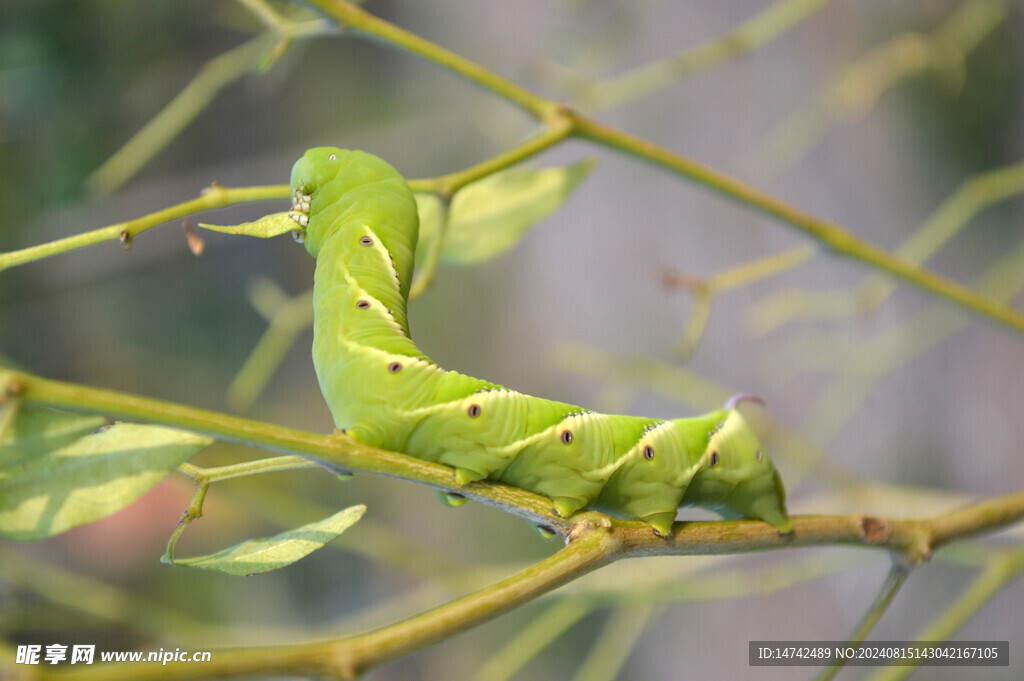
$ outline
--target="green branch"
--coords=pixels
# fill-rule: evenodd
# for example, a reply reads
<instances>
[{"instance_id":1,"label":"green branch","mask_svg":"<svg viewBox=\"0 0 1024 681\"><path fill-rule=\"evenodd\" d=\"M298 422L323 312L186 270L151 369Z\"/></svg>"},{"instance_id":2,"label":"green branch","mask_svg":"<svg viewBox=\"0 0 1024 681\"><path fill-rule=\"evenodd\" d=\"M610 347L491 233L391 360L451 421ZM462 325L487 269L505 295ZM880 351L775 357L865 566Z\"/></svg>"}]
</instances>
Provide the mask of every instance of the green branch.
<instances>
[{"instance_id":1,"label":"green branch","mask_svg":"<svg viewBox=\"0 0 1024 681\"><path fill-rule=\"evenodd\" d=\"M667 58L647 63L605 80L583 86L578 100L581 107L589 111L607 109L648 95L677 81L714 68L762 47L823 8L831 0L779 0L737 27L713 39L689 48Z\"/></svg>"},{"instance_id":2,"label":"green branch","mask_svg":"<svg viewBox=\"0 0 1024 681\"><path fill-rule=\"evenodd\" d=\"M366 445L337 432L323 435L132 394L55 381L16 371L0 371L0 397L30 404L38 404L172 426L224 440L302 456L327 464L330 468L379 474L457 492L471 498L547 525L570 541L596 522L604 532L619 535L630 555L713 555L802 546L840 544L882 547L900 554L907 565L916 565L929 558L933 549L951 540L1009 525L1024 517L1024 491L996 498L926 521L889 521L869 516L804 516L794 520L799 531L792 535L779 535L772 527L757 521L718 521L677 523L670 539L657 538L643 522L615 520L592 511L564 519L554 514L546 497L486 480L457 488L453 483L451 469L445 466ZM254 464L280 466L281 459Z\"/></svg>"},{"instance_id":3,"label":"green branch","mask_svg":"<svg viewBox=\"0 0 1024 681\"><path fill-rule=\"evenodd\" d=\"M95 194L108 194L119 188L184 129L212 100L219 92L253 68L275 44L276 36L269 32L250 40L235 48L210 60L187 86L178 93L164 109L157 114L96 170L89 177L88 184Z\"/></svg>"},{"instance_id":4,"label":"green branch","mask_svg":"<svg viewBox=\"0 0 1024 681\"><path fill-rule=\"evenodd\" d=\"M462 77L506 99L541 120L545 120L555 112L557 105L467 59L462 56L373 15L354 4L337 0L307 0L307 4L315 7L342 26L362 32L452 71Z\"/></svg>"},{"instance_id":5,"label":"green branch","mask_svg":"<svg viewBox=\"0 0 1024 681\"><path fill-rule=\"evenodd\" d=\"M909 568L897 561L893 565L877 596L850 636L847 640L847 645L855 646L864 640L887 609L909 576L910 572ZM848 660L844 658L824 668L814 681L830 681L845 665Z\"/></svg>"},{"instance_id":6,"label":"green branch","mask_svg":"<svg viewBox=\"0 0 1024 681\"><path fill-rule=\"evenodd\" d=\"M1005 21L1010 8L1005 0L969 0L958 5L932 33L903 32L869 51L851 64L845 64L815 98L791 113L768 134L767 138L744 163L760 176L787 170L799 161L839 124L863 119L889 90L913 77L931 72L944 80L948 90L960 92L968 75L966 60L972 51Z\"/></svg>"},{"instance_id":7,"label":"green branch","mask_svg":"<svg viewBox=\"0 0 1024 681\"><path fill-rule=\"evenodd\" d=\"M863 241L839 225L804 212L768 194L648 141L600 123L565 106L538 96L463 57L378 18L343 0L310 0L312 4L339 23L376 37L444 67L518 105L546 124L546 131L523 145L462 173L432 181L414 182L442 195L449 194L463 184L539 152L571 135L583 138L637 157L672 171L729 198L797 228L836 254L859 261L937 296L1018 331L1024 332L1024 314ZM205 203L198 199L134 221L30 248L0 255L0 269L102 241L117 239L129 242L134 233L168 220L200 210L244 201L287 197L287 189L279 187L249 189L263 194L247 199ZM145 222L145 227L134 229L128 227Z\"/></svg>"},{"instance_id":8,"label":"green branch","mask_svg":"<svg viewBox=\"0 0 1024 681\"><path fill-rule=\"evenodd\" d=\"M697 522L678 525L672 539L667 542L634 523L620 523L593 512L579 515L567 546L550 557L491 586L417 616L360 636L280 648L217 651L211 662L203 665L171 663L162 667L97 666L63 673L42 673L39 679L111 680L128 679L146 680L221 677L279 673L324 675L336 679L352 679L381 664L416 651L493 618L616 560L667 552L651 549L656 545L668 548L668 552L693 554L829 543L850 543L884 546L889 542L904 543L903 537L939 536L930 526L940 519L903 521L853 516L794 517L795 532L790 537L780 537L770 528L762 531L757 522ZM1024 514L1024 491L962 510L975 518L970 533L999 528L986 506L998 503L1019 520ZM929 550L940 543L937 539L931 546L920 547ZM946 534L942 541L954 539Z\"/></svg>"},{"instance_id":9,"label":"green branch","mask_svg":"<svg viewBox=\"0 0 1024 681\"><path fill-rule=\"evenodd\" d=\"M979 294L963 285L935 274L860 239L837 224L814 216L755 188L645 140L602 124L578 114L573 114L576 120L575 134L669 169L724 196L797 228L835 254L853 259L895 276L903 281L1020 332L1024 332L1024 314Z\"/></svg>"},{"instance_id":10,"label":"green branch","mask_svg":"<svg viewBox=\"0 0 1024 681\"><path fill-rule=\"evenodd\" d=\"M562 104L547 100L463 57L378 18L343 0L310 0L312 4L339 23L373 36L442 66L522 107L548 126L544 132L520 146L463 172L434 180L413 182L414 186L449 195L465 183L533 155L570 136L576 136L634 156L669 170L724 196L797 228L835 254L854 259L1019 332L1024 332L1024 314L864 241L837 224L814 216L753 187L646 140L598 122ZM0 255L0 268L116 237L132 237L132 231L120 230L112 237L115 226L22 251ZM288 192L276 186L273 196L265 195L258 198L285 198ZM160 222L180 215L161 217Z\"/></svg>"},{"instance_id":11,"label":"green branch","mask_svg":"<svg viewBox=\"0 0 1024 681\"><path fill-rule=\"evenodd\" d=\"M650 545L669 543L630 523L606 523L604 516L592 512L581 515L568 546L548 558L496 584L422 614L363 635L288 647L216 651L211 662L201 665L174 662L162 667L152 666L102 665L53 674L42 670L38 681L57 679L84 681L134 679L138 681L239 676L258 674L317 674L343 680L353 679L379 665L411 653L491 619L583 575L622 558L651 555ZM769 527L767 531L785 545L808 545L823 537L823 528L830 527L834 541L882 545L896 535L911 534L940 536L931 526L944 518L905 521L853 516L794 517L795 532L790 538L780 538ZM705 553L707 530L713 526L731 528L724 535L741 533L759 523L744 521L736 522L697 522L678 525L673 540L677 547L687 546L686 553ZM960 511L975 518L970 532L997 529L987 507L997 503L1015 511L1017 520L1024 516L1024 491ZM993 582L1005 583L1007 570L1003 570ZM935 541L930 548L955 537L947 535Z\"/></svg>"},{"instance_id":12,"label":"green branch","mask_svg":"<svg viewBox=\"0 0 1024 681\"><path fill-rule=\"evenodd\" d=\"M1020 332L1024 332L1024 314L978 294L964 286L914 265L860 239L837 224L814 216L753 187L646 140L600 123L562 104L545 99L461 56L385 21L344 0L309 0L311 4L340 24L368 34L446 68L474 83L516 104L550 126L567 125L573 135L637 157L669 170L731 199L799 229L835 254L857 260L931 293Z\"/></svg>"},{"instance_id":13,"label":"green branch","mask_svg":"<svg viewBox=\"0 0 1024 681\"><path fill-rule=\"evenodd\" d=\"M276 185L226 188L215 184L203 191L200 197L155 212L130 221L118 223L80 234L16 251L0 253L0 270L42 259L80 248L108 241L119 241L129 248L135 235L173 220L183 218L202 211L251 202L286 199L290 196L290 186ZM444 200L450 200L454 193L468 184L527 159L565 139L571 131L564 121L556 120L536 136L483 162L456 172L432 178L411 179L408 183L413 191L435 193Z\"/></svg>"},{"instance_id":14,"label":"green branch","mask_svg":"<svg viewBox=\"0 0 1024 681\"><path fill-rule=\"evenodd\" d=\"M1017 549L1006 551L995 557L991 561L965 592L934 620L932 624L919 633L915 640L922 641L947 641L973 616L1011 581L1019 577L1024 570L1024 551ZM918 667L913 665L884 667L869 677L867 681L900 681L913 673Z\"/></svg>"},{"instance_id":15,"label":"green branch","mask_svg":"<svg viewBox=\"0 0 1024 681\"><path fill-rule=\"evenodd\" d=\"M898 554L907 567L926 561L937 547L952 540L998 529L1024 519L1024 490L995 498L932 519L900 520L859 515L793 517L794 533L780 536L771 526L755 521L677 522L669 539L656 537L644 523L620 521L589 510L566 520L553 515L545 497L491 482L479 482L457 490L472 498L549 526L567 539L567 546L548 558L492 586L415 617L357 637L283 648L218 652L213 662L202 666L170 664L164 667L97 666L62 674L43 673L42 678L163 679L246 675L277 672L323 674L340 679L350 679L377 665L415 651L488 620L620 558L656 555L711 555L808 546L849 545L882 548ZM149 398L44 379L20 372L0 371L0 394L3 398L174 426L224 439L295 454L346 469L386 475L450 490L452 473L447 467L364 445L339 434L320 435ZM273 466L292 465L292 460L269 460Z\"/></svg>"},{"instance_id":16,"label":"green branch","mask_svg":"<svg viewBox=\"0 0 1024 681\"><path fill-rule=\"evenodd\" d=\"M252 406L301 333L313 324L312 288L283 302L270 314L268 326L227 390L228 404L234 409L243 411ZM258 295L254 290L249 296L256 308Z\"/></svg>"},{"instance_id":17,"label":"green branch","mask_svg":"<svg viewBox=\"0 0 1024 681\"><path fill-rule=\"evenodd\" d=\"M321 21L292 22L274 14L270 8L259 3L245 3L269 27L266 32L208 61L197 74L170 102L93 173L89 179L89 185L95 193L109 194L125 183L195 119L226 87L249 72L256 70L268 60L279 58L293 40L310 38L330 32L330 28Z\"/></svg>"},{"instance_id":18,"label":"green branch","mask_svg":"<svg viewBox=\"0 0 1024 681\"><path fill-rule=\"evenodd\" d=\"M332 470L359 471L394 477L462 494L467 497L548 526L564 537L571 531L571 524L552 513L547 498L523 490L488 482L477 482L460 488L454 484L452 468L366 445L337 432L329 435L313 433L170 402L114 391L50 380L20 372L0 370L0 401L6 396L24 403L40 404L77 411L105 414L115 418L161 424L207 435L218 439L306 457L327 464Z\"/></svg>"},{"instance_id":19,"label":"green branch","mask_svg":"<svg viewBox=\"0 0 1024 681\"><path fill-rule=\"evenodd\" d=\"M229 188L213 185L202 192L201 196L130 221L118 223L66 238L11 252L0 253L0 271L5 269L87 246L110 241L119 241L127 247L131 245L133 238L138 234L172 220L180 219L201 211L250 202L287 198L291 192L288 185Z\"/></svg>"}]
</instances>

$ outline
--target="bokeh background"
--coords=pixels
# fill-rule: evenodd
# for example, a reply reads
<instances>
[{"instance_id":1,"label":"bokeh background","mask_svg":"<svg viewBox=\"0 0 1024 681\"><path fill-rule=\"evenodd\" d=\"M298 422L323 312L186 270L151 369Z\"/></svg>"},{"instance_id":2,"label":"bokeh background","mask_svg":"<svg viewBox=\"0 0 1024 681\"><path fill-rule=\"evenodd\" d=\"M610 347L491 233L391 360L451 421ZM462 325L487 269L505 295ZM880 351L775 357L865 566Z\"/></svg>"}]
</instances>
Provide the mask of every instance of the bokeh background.
<instances>
[{"instance_id":1,"label":"bokeh background","mask_svg":"<svg viewBox=\"0 0 1024 681\"><path fill-rule=\"evenodd\" d=\"M766 399L767 410L750 410L790 488L791 512L867 512L898 516L936 512L1022 487L1024 338L903 287L873 310L844 305L840 290L855 290L871 273L864 265L819 253L804 265L716 296L704 335L685 357L677 347L696 304L692 292L665 284L665 269L701 278L809 243L802 235L651 166L575 140L535 158L533 166L595 158L599 163L559 212L532 231L517 248L479 267L442 268L432 289L410 308L414 337L435 362L530 393L599 409L669 417L710 409L721 391L749 391ZM761 1L710 3L563 1L407 3L377 0L367 9L550 97L580 102L605 121L741 178L891 251L920 228L966 180L1024 159L1024 14L1019 4L989 1L861 3L833 0L758 50L620 102L602 101L591 84L718 37L772 5ZM213 180L227 186L282 184L303 149L326 144L365 149L386 158L408 177L439 176L487 159L537 131L533 121L507 103L407 54L347 33L295 41L280 59L229 84L121 186L105 192L94 173L211 62L263 30L242 4L197 2L101 3L11 0L0 7L0 251L12 250L137 217L190 198ZM166 540L192 495L188 479L176 474L115 517L31 545L0 540L0 633L8 643L91 643L108 650L276 644L368 630L452 599L555 550L516 518L475 504L448 510L426 488L360 474L345 484L319 470L303 470L217 484L178 548L179 555L199 554L318 519L351 504L366 503L367 516L331 546L280 572L243 579L159 564ZM252 405L229 400L229 388L267 325L251 303L254 289L299 295L311 285L313 261L287 237L267 241L204 233L205 253L193 257L178 224L139 235L130 252L113 242L0 272L0 355L4 362L49 377L130 391L326 433L332 426L309 360L310 332L303 333ZM873 599L889 568L888 556L876 551L822 548L723 559L644 559L611 566L482 627L371 673L371 678L811 678L812 669L750 669L747 640L843 639ZM1013 301L1024 204L1017 189L972 218L927 265L940 274L975 285L999 263L1008 274L990 283L1003 299ZM911 639L970 585L989 552L1020 543L1013 532L946 550L914 574L871 637ZM1024 644L1024 585L1018 579L980 609L955 638L1010 640L1011 654ZM249 460L264 453L220 443L193 462L205 466ZM229 224L285 208L269 203L204 214L194 219ZM960 679L957 669L925 669L915 679ZM1013 667L973 672L983 679L1019 678ZM840 678L865 678L872 670L850 669ZM528 635L551 644L532 650Z\"/></svg>"}]
</instances>

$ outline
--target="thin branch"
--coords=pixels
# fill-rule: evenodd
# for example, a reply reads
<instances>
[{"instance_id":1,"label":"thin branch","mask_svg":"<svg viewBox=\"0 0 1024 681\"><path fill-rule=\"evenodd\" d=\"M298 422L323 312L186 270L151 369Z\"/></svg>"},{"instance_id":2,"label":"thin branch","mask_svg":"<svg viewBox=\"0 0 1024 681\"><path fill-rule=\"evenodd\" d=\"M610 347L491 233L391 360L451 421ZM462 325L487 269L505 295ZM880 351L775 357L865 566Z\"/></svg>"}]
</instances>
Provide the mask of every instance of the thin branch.
<instances>
[{"instance_id":1,"label":"thin branch","mask_svg":"<svg viewBox=\"0 0 1024 681\"><path fill-rule=\"evenodd\" d=\"M6 268L24 264L106 241L119 241L128 248L137 234L170 221L186 217L205 210L252 202L287 199L291 191L289 185L276 185L228 188L215 184L203 191L201 197L172 206L136 219L16 251L0 253L0 271ZM522 161L556 144L568 136L569 130L563 121L555 121L536 136L483 162L462 170L442 176L409 180L408 184L413 191L435 193L443 200L449 200L457 190L470 183Z\"/></svg>"},{"instance_id":2,"label":"thin branch","mask_svg":"<svg viewBox=\"0 0 1024 681\"><path fill-rule=\"evenodd\" d=\"M545 120L555 112L557 105L533 93L513 82L445 48L375 16L352 3L335 0L307 0L308 4L316 8L342 25L378 38L385 42L452 71L464 78L500 96L541 120Z\"/></svg>"},{"instance_id":3,"label":"thin branch","mask_svg":"<svg viewBox=\"0 0 1024 681\"><path fill-rule=\"evenodd\" d=\"M307 290L284 302L273 312L267 328L256 344L227 390L228 403L233 409L244 411L256 401L300 334L312 325L313 319L312 290Z\"/></svg>"},{"instance_id":4,"label":"thin branch","mask_svg":"<svg viewBox=\"0 0 1024 681\"><path fill-rule=\"evenodd\" d=\"M15 399L23 403L41 404L78 411L106 414L116 418L162 424L209 435L218 439L306 457L325 464L333 470L360 471L394 477L444 490L455 491L470 498L522 516L533 522L544 524L564 537L571 531L571 524L551 512L549 499L523 490L488 482L479 482L456 488L451 469L445 466L368 446L338 432L328 435L313 433L170 402L130 394L50 380L20 372L0 370L0 398Z\"/></svg>"},{"instance_id":5,"label":"thin branch","mask_svg":"<svg viewBox=\"0 0 1024 681\"><path fill-rule=\"evenodd\" d=\"M39 679L74 679L80 681L134 679L138 681L283 673L327 675L336 679L353 679L380 664L416 651L490 619L618 559L650 555L719 553L831 543L883 546L901 551L904 558L916 564L928 556L933 548L956 537L993 530L1024 518L1024 491L971 506L946 518L901 521L859 516L815 516L794 518L794 534L783 537L762 523L750 521L678 523L667 542L636 523L615 522L593 511L577 515L567 546L546 559L491 586L417 616L360 636L280 648L218 651L211 662L200 666L173 662L165 666L101 665L59 674L42 672ZM962 534L950 534L955 526Z\"/></svg>"},{"instance_id":6,"label":"thin branch","mask_svg":"<svg viewBox=\"0 0 1024 681\"><path fill-rule=\"evenodd\" d=\"M677 355L686 358L694 351L705 331L715 297L720 293L747 285L795 269L815 256L817 249L810 244L749 261L715 273L705 278L690 276L668 268L663 270L662 279L665 284L675 288L684 288L692 291L695 303L676 348Z\"/></svg>"},{"instance_id":7,"label":"thin branch","mask_svg":"<svg viewBox=\"0 0 1024 681\"><path fill-rule=\"evenodd\" d=\"M423 263L410 287L408 297L409 301L416 299L426 291L433 281L439 265L448 229L450 214L450 201L442 198L440 202L438 231L434 238L428 245L428 249L424 258Z\"/></svg>"},{"instance_id":8,"label":"thin branch","mask_svg":"<svg viewBox=\"0 0 1024 681\"><path fill-rule=\"evenodd\" d=\"M603 110L646 96L680 80L711 69L762 47L822 9L831 0L779 0L730 31L672 56L645 64L610 78L584 86L577 100L580 107L588 111Z\"/></svg>"},{"instance_id":9,"label":"thin branch","mask_svg":"<svg viewBox=\"0 0 1024 681\"><path fill-rule=\"evenodd\" d=\"M273 641L313 634L310 630L295 631L295 627L276 627L271 623L252 625L233 622L229 628L194 617L152 598L152 592L124 589L97 578L84 575L15 549L13 542L0 542L0 577L6 584L33 595L41 601L56 604L68 612L81 614L88 618L122 625L125 631L133 630L157 639L164 637L168 631L174 631L175 643L209 647L211 641ZM3 667L0 661L0 678L7 680ZM14 656L5 661L13 662Z\"/></svg>"},{"instance_id":10,"label":"thin branch","mask_svg":"<svg viewBox=\"0 0 1024 681\"><path fill-rule=\"evenodd\" d=\"M1024 163L1018 162L966 178L941 204L920 227L914 230L895 250L896 254L911 263L922 264L959 233L980 213L992 205L1014 198L1024 192ZM896 282L883 274L875 273L867 277L857 288L830 291L790 290L781 291L758 303L751 315L751 321L758 335L766 334L785 324L798 319L811 320L837 319L873 311L882 305L897 289ZM981 289L985 295L992 295Z\"/></svg>"},{"instance_id":11,"label":"thin branch","mask_svg":"<svg viewBox=\"0 0 1024 681\"><path fill-rule=\"evenodd\" d=\"M119 188L184 129L204 109L222 89L252 69L275 44L276 39L272 32L266 32L210 60L189 83L171 101L95 171L88 178L89 189L98 194L108 194Z\"/></svg>"},{"instance_id":12,"label":"thin branch","mask_svg":"<svg viewBox=\"0 0 1024 681\"><path fill-rule=\"evenodd\" d=\"M110 241L118 241L128 247L135 236L156 226L206 210L244 203L288 198L290 191L289 185L278 185L232 188L213 185L202 192L201 196L132 220L111 225L73 236L15 251L0 253L0 271L5 269L87 246Z\"/></svg>"},{"instance_id":13,"label":"thin branch","mask_svg":"<svg viewBox=\"0 0 1024 681\"><path fill-rule=\"evenodd\" d=\"M1011 581L1019 577L1024 570L1024 551L1017 549L995 557L974 581L966 591L917 636L917 641L944 641L949 639L986 604ZM885 667L869 677L867 681L901 681L917 670L917 665Z\"/></svg>"},{"instance_id":14,"label":"thin branch","mask_svg":"<svg viewBox=\"0 0 1024 681\"><path fill-rule=\"evenodd\" d=\"M558 132L561 125L566 125L573 135L634 156L669 170L735 201L795 227L836 254L857 260L1017 331L1024 332L1024 314L978 294L962 285L914 265L860 239L839 225L807 213L755 188L644 139L598 122L563 104L547 100L459 55L372 15L345 0L308 0L311 4L339 23L365 33L449 69L470 81L516 104Z\"/></svg>"},{"instance_id":15,"label":"thin branch","mask_svg":"<svg viewBox=\"0 0 1024 681\"><path fill-rule=\"evenodd\" d=\"M415 191L426 189L435 192L443 200L450 200L458 190L466 185L530 158L568 138L572 133L571 122L562 116L552 115L545 121L545 126L542 131L510 149L471 167L460 171L425 181L410 181L409 186Z\"/></svg>"},{"instance_id":16,"label":"thin branch","mask_svg":"<svg viewBox=\"0 0 1024 681\"><path fill-rule=\"evenodd\" d=\"M887 609L905 582L910 573L910 567L895 560L877 596L850 636L847 641L848 645L855 646L864 640ZM815 681L830 681L845 665L847 660L844 658L829 666L825 667Z\"/></svg>"},{"instance_id":17,"label":"thin branch","mask_svg":"<svg viewBox=\"0 0 1024 681\"><path fill-rule=\"evenodd\" d=\"M174 557L174 551L177 542L191 523L202 516L203 505L209 489L209 483L197 483L194 492L193 497L188 507L167 540L164 556L160 559L173 565Z\"/></svg>"},{"instance_id":18,"label":"thin branch","mask_svg":"<svg viewBox=\"0 0 1024 681\"><path fill-rule=\"evenodd\" d=\"M322 21L291 22L278 17L266 32L208 61L188 84L158 113L151 119L89 177L88 183L93 191L100 194L107 194L117 189L131 178L199 115L222 90L246 74L256 69L268 58L278 58L293 39L304 39L333 32L333 28ZM256 12L261 18L271 21L267 14Z\"/></svg>"},{"instance_id":19,"label":"thin branch","mask_svg":"<svg viewBox=\"0 0 1024 681\"><path fill-rule=\"evenodd\" d=\"M845 66L812 101L793 112L772 130L762 144L743 164L759 175L778 174L792 167L839 124L864 118L876 105L885 93L902 82L925 73L933 72L944 78L954 91L961 89L967 76L965 61L967 56L1006 19L1010 6L1002 0L969 0L959 4L946 20L931 33L905 32L872 49L852 64Z\"/></svg>"},{"instance_id":20,"label":"thin branch","mask_svg":"<svg viewBox=\"0 0 1024 681\"><path fill-rule=\"evenodd\" d=\"M662 615L667 606L659 603L625 603L614 609L609 616L596 640L592 643L589 652L575 672L574 681L615 681L631 655L641 636L652 622Z\"/></svg>"},{"instance_id":21,"label":"thin branch","mask_svg":"<svg viewBox=\"0 0 1024 681\"><path fill-rule=\"evenodd\" d=\"M878 247L863 241L837 224L811 215L755 188L642 139L575 114L577 135L641 158L671 170L727 197L795 227L820 243L833 253L865 263L937 296L1020 332L1024 332L1024 313L996 302L960 284L905 261Z\"/></svg>"},{"instance_id":22,"label":"thin branch","mask_svg":"<svg viewBox=\"0 0 1024 681\"><path fill-rule=\"evenodd\" d=\"M179 467L180 472L192 479L196 485L208 485L214 483L247 476L293 470L312 468L317 465L307 458L298 456L278 456L222 466L205 468L186 463Z\"/></svg>"},{"instance_id":23,"label":"thin branch","mask_svg":"<svg viewBox=\"0 0 1024 681\"><path fill-rule=\"evenodd\" d=\"M542 613L525 625L497 652L480 668L474 678L478 681L506 681L514 676L517 672L576 624L593 611L593 605L579 598L560 598L549 604Z\"/></svg>"},{"instance_id":24,"label":"thin branch","mask_svg":"<svg viewBox=\"0 0 1024 681\"><path fill-rule=\"evenodd\" d=\"M643 523L618 521L591 510L563 520L548 511L549 502L537 494L482 481L459 489L460 493L547 525L567 538L568 546L547 559L497 584L413 618L355 638L294 647L219 653L200 673L207 676L286 672L327 674L340 679L353 678L365 670L428 645L487 620L619 558L655 555L705 555L833 544L880 547L898 553L909 566L926 560L935 548L951 540L1003 528L1024 518L1024 490L985 501L945 515L923 520L898 520L867 516L800 516L793 518L794 533L783 536L766 524L755 521L677 522L669 539L657 537ZM363 445L339 434L319 435L157 400L38 378L21 372L0 371L0 393L6 399L100 413L170 425L224 439L301 455L347 469L382 474L451 490L451 471L446 467ZM60 678L165 679L197 675L195 665L159 667L92 667Z\"/></svg>"},{"instance_id":25,"label":"thin branch","mask_svg":"<svg viewBox=\"0 0 1024 681\"><path fill-rule=\"evenodd\" d=\"M882 547L899 553L908 564L915 565L929 558L934 548L952 539L989 531L1015 522L1024 516L1024 491L990 499L928 521L888 520L870 516L804 516L794 519L797 530L793 535L780 535L768 525L755 521L677 522L669 539L658 538L644 523L615 520L595 512L580 513L567 520L553 514L545 497L501 484L483 481L457 488L461 494L545 525L570 540L596 522L603 533L618 536L627 555L715 555L810 545L841 544ZM45 405L167 425L226 440L307 457L336 469L380 474L447 490L455 489L449 467L365 445L340 433L321 435L145 397L45 379L21 372L0 371L0 395L20 402Z\"/></svg>"}]
</instances>

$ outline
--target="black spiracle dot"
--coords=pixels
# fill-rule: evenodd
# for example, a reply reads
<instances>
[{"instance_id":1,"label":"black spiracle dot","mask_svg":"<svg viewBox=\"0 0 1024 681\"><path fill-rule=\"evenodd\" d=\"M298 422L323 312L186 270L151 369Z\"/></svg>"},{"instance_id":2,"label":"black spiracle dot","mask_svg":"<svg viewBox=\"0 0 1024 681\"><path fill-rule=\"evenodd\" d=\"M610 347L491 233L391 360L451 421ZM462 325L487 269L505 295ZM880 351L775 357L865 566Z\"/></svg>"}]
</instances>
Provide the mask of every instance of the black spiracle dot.
<instances>
[{"instance_id":1,"label":"black spiracle dot","mask_svg":"<svg viewBox=\"0 0 1024 681\"><path fill-rule=\"evenodd\" d=\"M371 305L369 301L364 299L360 299L362 300L357 301L356 306L358 309L362 309L364 310L370 308Z\"/></svg>"},{"instance_id":2,"label":"black spiracle dot","mask_svg":"<svg viewBox=\"0 0 1024 681\"><path fill-rule=\"evenodd\" d=\"M645 459L649 461L654 459L654 447L648 444L644 447L643 451L643 455Z\"/></svg>"},{"instance_id":3,"label":"black spiracle dot","mask_svg":"<svg viewBox=\"0 0 1024 681\"><path fill-rule=\"evenodd\" d=\"M364 246L372 246L374 242L371 236L362 236L359 241L360 244Z\"/></svg>"},{"instance_id":4,"label":"black spiracle dot","mask_svg":"<svg viewBox=\"0 0 1024 681\"><path fill-rule=\"evenodd\" d=\"M712 451L710 458L710 466L717 466L721 460L717 451Z\"/></svg>"},{"instance_id":5,"label":"black spiracle dot","mask_svg":"<svg viewBox=\"0 0 1024 681\"><path fill-rule=\"evenodd\" d=\"M397 374L402 370L403 366L400 362L396 361L392 362L388 365L388 371L393 374Z\"/></svg>"},{"instance_id":6,"label":"black spiracle dot","mask_svg":"<svg viewBox=\"0 0 1024 681\"><path fill-rule=\"evenodd\" d=\"M764 455L763 450L759 448L756 451L755 457L757 462L762 462L764 457Z\"/></svg>"},{"instance_id":7,"label":"black spiracle dot","mask_svg":"<svg viewBox=\"0 0 1024 681\"><path fill-rule=\"evenodd\" d=\"M467 410L467 413L470 418L478 418L481 414L481 408L479 404L474 403L469 406Z\"/></svg>"},{"instance_id":8,"label":"black spiracle dot","mask_svg":"<svg viewBox=\"0 0 1024 681\"><path fill-rule=\"evenodd\" d=\"M567 430L562 431L561 435L561 439L562 443L568 445L572 443L573 439L573 435L572 431L567 429Z\"/></svg>"}]
</instances>

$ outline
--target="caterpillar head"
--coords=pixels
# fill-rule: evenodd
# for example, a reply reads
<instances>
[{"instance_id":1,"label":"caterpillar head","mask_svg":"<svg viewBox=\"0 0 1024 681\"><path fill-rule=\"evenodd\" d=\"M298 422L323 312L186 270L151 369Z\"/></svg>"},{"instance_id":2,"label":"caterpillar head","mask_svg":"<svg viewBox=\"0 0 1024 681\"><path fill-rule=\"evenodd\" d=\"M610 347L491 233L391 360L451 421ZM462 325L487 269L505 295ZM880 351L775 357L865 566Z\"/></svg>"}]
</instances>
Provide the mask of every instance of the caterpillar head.
<instances>
[{"instance_id":1,"label":"caterpillar head","mask_svg":"<svg viewBox=\"0 0 1024 681\"><path fill-rule=\"evenodd\" d=\"M734 407L727 412L724 419L711 433L703 455L701 468L694 476L687 489L683 499L683 505L696 505L714 510L726 518L757 518L773 526L782 534L793 531L785 506L785 495L780 476L765 448L739 412Z\"/></svg>"},{"instance_id":2,"label":"caterpillar head","mask_svg":"<svg viewBox=\"0 0 1024 681\"><path fill-rule=\"evenodd\" d=\"M308 150L293 166L291 180L293 206L289 215L296 223L308 252L315 257L334 234L344 230L349 238L343 239L342 251L334 255L350 260L353 252L368 256L368 245L382 247L381 256L389 258L402 295L407 295L414 264L414 255L418 233L418 214L415 200L404 178L390 165L381 159L365 152L334 147L316 147Z\"/></svg>"},{"instance_id":3,"label":"caterpillar head","mask_svg":"<svg viewBox=\"0 0 1024 681\"><path fill-rule=\"evenodd\" d=\"M330 236L329 229L337 222L333 218L347 215L346 210L367 210L384 215L392 208L401 213L402 203L415 205L404 179L394 168L381 159L365 152L334 147L318 147L307 150L294 165L291 173L292 203L291 218L307 231L306 247L315 257L317 245ZM331 219L316 224L317 214L333 208Z\"/></svg>"}]
</instances>

